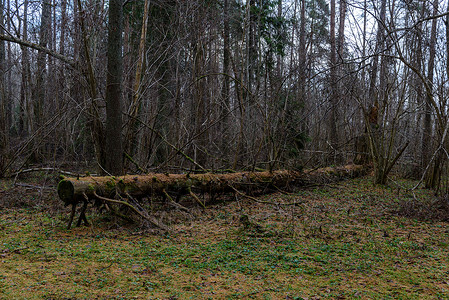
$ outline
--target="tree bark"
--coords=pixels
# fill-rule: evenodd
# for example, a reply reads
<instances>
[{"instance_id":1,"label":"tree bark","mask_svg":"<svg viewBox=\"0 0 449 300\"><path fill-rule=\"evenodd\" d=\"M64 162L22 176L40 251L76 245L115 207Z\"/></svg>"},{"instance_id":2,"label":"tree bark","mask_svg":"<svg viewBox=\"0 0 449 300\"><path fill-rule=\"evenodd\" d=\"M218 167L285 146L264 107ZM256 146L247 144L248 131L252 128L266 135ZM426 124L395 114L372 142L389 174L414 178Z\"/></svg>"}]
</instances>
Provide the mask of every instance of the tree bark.
<instances>
[{"instance_id":1,"label":"tree bark","mask_svg":"<svg viewBox=\"0 0 449 300\"><path fill-rule=\"evenodd\" d=\"M109 174L118 175L123 172L123 156L122 133L122 71L122 46L123 16L123 0L109 0L109 7L108 41L107 52L107 74L106 97L106 126L105 169Z\"/></svg>"},{"instance_id":2,"label":"tree bark","mask_svg":"<svg viewBox=\"0 0 449 300\"><path fill-rule=\"evenodd\" d=\"M432 123L431 108L431 95L427 94L424 109L424 111L422 149L422 158L424 163L429 163L431 150ZM436 50L437 18L432 19L430 42L429 49L429 59L427 77L428 84L431 90L433 89L434 81L434 73ZM433 171L427 176L426 185L427 187L434 188L438 185L441 172L441 167L442 160L438 159L440 156L439 154L437 159L434 161ZM438 15L438 0L434 0L433 5L433 16ZM440 128L440 134L442 134L442 128Z\"/></svg>"},{"instance_id":3,"label":"tree bark","mask_svg":"<svg viewBox=\"0 0 449 300\"><path fill-rule=\"evenodd\" d=\"M339 15L339 25L338 36L337 45L338 61L342 63L344 52L344 46L345 34L344 36L345 28L345 24L347 5L346 0L340 0Z\"/></svg>"}]
</instances>

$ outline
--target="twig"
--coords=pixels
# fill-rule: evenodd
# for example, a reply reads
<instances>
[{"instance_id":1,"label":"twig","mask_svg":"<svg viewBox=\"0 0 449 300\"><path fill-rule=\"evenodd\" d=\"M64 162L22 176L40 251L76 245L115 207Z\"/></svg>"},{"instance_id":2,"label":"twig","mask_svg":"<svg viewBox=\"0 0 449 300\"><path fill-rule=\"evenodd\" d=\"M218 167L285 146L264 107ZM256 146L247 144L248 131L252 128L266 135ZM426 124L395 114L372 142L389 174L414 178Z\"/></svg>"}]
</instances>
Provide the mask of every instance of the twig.
<instances>
[{"instance_id":1,"label":"twig","mask_svg":"<svg viewBox=\"0 0 449 300\"><path fill-rule=\"evenodd\" d=\"M99 269L96 271L103 271L109 268L113 265L114 262L112 262L107 266Z\"/></svg>"},{"instance_id":2,"label":"twig","mask_svg":"<svg viewBox=\"0 0 449 300\"><path fill-rule=\"evenodd\" d=\"M132 164L133 163L138 170L143 173L147 173L147 171L146 171L131 157L128 153L124 152L125 158L129 160Z\"/></svg>"},{"instance_id":3,"label":"twig","mask_svg":"<svg viewBox=\"0 0 449 300\"><path fill-rule=\"evenodd\" d=\"M170 204L175 207L188 213L190 213L190 211L189 209L174 201L170 195L163 189L162 192L169 201L169 205Z\"/></svg>"},{"instance_id":4,"label":"twig","mask_svg":"<svg viewBox=\"0 0 449 300\"><path fill-rule=\"evenodd\" d=\"M25 246L25 247L18 248L11 251L11 252L16 253L20 252L21 251L29 248L29 246Z\"/></svg>"},{"instance_id":5,"label":"twig","mask_svg":"<svg viewBox=\"0 0 449 300\"><path fill-rule=\"evenodd\" d=\"M108 171L103 168L103 166L101 166L101 165L97 160L97 164L106 175L107 173L107 175L112 177L112 174L108 172Z\"/></svg>"},{"instance_id":6,"label":"twig","mask_svg":"<svg viewBox=\"0 0 449 300\"><path fill-rule=\"evenodd\" d=\"M164 230L168 230L168 228L164 225L160 224L155 218L141 212L129 203L124 201L116 200L104 197L99 195L94 191L94 196L101 200L111 203L124 205L128 207L140 216L159 228L163 229Z\"/></svg>"},{"instance_id":7,"label":"twig","mask_svg":"<svg viewBox=\"0 0 449 300\"><path fill-rule=\"evenodd\" d=\"M96 193L96 191L93 192L93 193L95 197L96 197L101 200L112 203L117 204L119 204L124 205L130 208L139 215L144 218L146 217L143 214L130 204L128 202L117 200L112 199L101 196Z\"/></svg>"},{"instance_id":8,"label":"twig","mask_svg":"<svg viewBox=\"0 0 449 300\"><path fill-rule=\"evenodd\" d=\"M18 172L13 173L8 176L10 178L15 177L22 174L34 172L45 171L55 171L64 175L73 176L81 176L81 175L74 173L66 171L60 170L59 168L47 167L44 167L40 168L34 168L22 170L16 171Z\"/></svg>"},{"instance_id":9,"label":"twig","mask_svg":"<svg viewBox=\"0 0 449 300\"><path fill-rule=\"evenodd\" d=\"M204 208L206 208L205 203L204 203L199 199L197 195L192 192L190 188L189 187L189 192L190 196L191 196Z\"/></svg>"},{"instance_id":10,"label":"twig","mask_svg":"<svg viewBox=\"0 0 449 300\"><path fill-rule=\"evenodd\" d=\"M281 193L285 195L293 195L293 193L291 193L284 191L275 185L272 186Z\"/></svg>"},{"instance_id":11,"label":"twig","mask_svg":"<svg viewBox=\"0 0 449 300\"><path fill-rule=\"evenodd\" d=\"M164 143L165 143L175 150L177 154L178 153L181 154L181 155L200 169L206 173L208 171L207 170L192 158L182 151L182 149L177 147L171 143L158 131L149 125L137 118L128 114L128 116L134 119L150 130L161 138Z\"/></svg>"},{"instance_id":12,"label":"twig","mask_svg":"<svg viewBox=\"0 0 449 300\"><path fill-rule=\"evenodd\" d=\"M29 188L42 190L43 189L53 190L54 189L53 187L41 186L37 186L28 184L20 183L14 183L14 186L19 186Z\"/></svg>"},{"instance_id":13,"label":"twig","mask_svg":"<svg viewBox=\"0 0 449 300\"><path fill-rule=\"evenodd\" d=\"M231 185L227 185L238 194L255 202L263 204L267 204L279 206L280 205L285 206L298 205L304 203L302 202L297 202L283 203L267 201L263 201L256 198L248 195L239 191Z\"/></svg>"}]
</instances>

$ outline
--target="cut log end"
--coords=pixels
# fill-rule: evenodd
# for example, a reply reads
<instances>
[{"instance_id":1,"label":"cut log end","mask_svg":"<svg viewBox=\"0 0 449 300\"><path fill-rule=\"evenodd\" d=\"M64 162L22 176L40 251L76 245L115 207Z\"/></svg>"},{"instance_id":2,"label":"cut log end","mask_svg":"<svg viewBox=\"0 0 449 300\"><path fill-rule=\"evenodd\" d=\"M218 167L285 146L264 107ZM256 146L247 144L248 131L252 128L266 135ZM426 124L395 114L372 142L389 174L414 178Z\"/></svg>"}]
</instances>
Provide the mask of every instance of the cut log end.
<instances>
[{"instance_id":1,"label":"cut log end","mask_svg":"<svg viewBox=\"0 0 449 300\"><path fill-rule=\"evenodd\" d=\"M75 190L74 186L70 180L62 179L58 184L57 190L60 198L65 204L65 205L74 204L76 201L75 194Z\"/></svg>"}]
</instances>

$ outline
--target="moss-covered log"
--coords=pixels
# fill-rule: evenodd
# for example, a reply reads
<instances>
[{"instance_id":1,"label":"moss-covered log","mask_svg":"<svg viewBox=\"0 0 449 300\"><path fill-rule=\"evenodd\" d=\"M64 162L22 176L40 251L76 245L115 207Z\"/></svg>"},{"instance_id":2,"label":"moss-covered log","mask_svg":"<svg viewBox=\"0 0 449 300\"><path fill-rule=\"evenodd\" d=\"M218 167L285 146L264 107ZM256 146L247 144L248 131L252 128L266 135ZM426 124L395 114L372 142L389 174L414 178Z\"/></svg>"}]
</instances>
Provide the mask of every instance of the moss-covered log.
<instances>
[{"instance_id":1,"label":"moss-covered log","mask_svg":"<svg viewBox=\"0 0 449 300\"><path fill-rule=\"evenodd\" d=\"M256 188L272 186L278 186L282 187L300 177L300 173L285 171L277 171L272 173L266 172L249 173L251 172L226 174L159 174L137 175L129 175L118 177L95 177L73 178L66 178L61 181L58 186L58 193L60 197L67 205L82 200L85 195L90 198L95 198L95 194L107 197L113 197L117 194L124 195L128 194L134 197L153 196L162 196L166 193L183 195L187 195L191 192L198 193L215 193L232 192L231 186L239 190L248 192Z\"/></svg>"},{"instance_id":2,"label":"moss-covered log","mask_svg":"<svg viewBox=\"0 0 449 300\"><path fill-rule=\"evenodd\" d=\"M121 203L133 208L140 216L148 216L134 199L143 197L160 196L171 199L171 195L181 196L190 195L194 198L198 199L194 194L199 193L219 194L238 191L244 193L252 194L256 192L262 193L271 191L275 189L283 189L289 186L299 186L314 183L320 183L338 179L358 176L364 172L363 166L352 165L343 167L320 169L308 172L287 171L285 170L269 172L244 172L225 174L163 174L131 175L121 176L65 178L58 183L58 195L66 205L76 205L81 202L85 203L90 199L101 200L110 199L111 203L117 204ZM122 200L127 199L127 203ZM135 203L130 203L130 199Z\"/></svg>"}]
</instances>

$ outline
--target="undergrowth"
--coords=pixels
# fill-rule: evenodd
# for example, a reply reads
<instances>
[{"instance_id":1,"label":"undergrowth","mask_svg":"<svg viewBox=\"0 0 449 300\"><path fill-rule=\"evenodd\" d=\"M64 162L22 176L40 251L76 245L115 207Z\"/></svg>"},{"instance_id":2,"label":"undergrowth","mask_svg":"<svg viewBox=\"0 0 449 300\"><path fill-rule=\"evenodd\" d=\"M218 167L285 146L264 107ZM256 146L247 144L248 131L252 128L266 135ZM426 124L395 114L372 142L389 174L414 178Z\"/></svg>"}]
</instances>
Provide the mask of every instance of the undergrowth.
<instances>
[{"instance_id":1,"label":"undergrowth","mask_svg":"<svg viewBox=\"0 0 449 300\"><path fill-rule=\"evenodd\" d=\"M275 299L449 299L449 225L444 217L444 207L431 207L434 199L431 193L425 190L418 190L414 194L403 187L412 186L413 182L404 180L386 187L373 186L371 178L367 177L330 185L325 185L289 194L280 193L263 196L259 199L279 203L271 205L242 198L209 206L206 210L192 206L190 214L173 210L165 212L164 220L172 228L169 233L153 232L121 223L113 217L92 212L88 216L91 226L65 230L69 211L60 205L53 191L31 190L10 187L2 182L4 189L0 194L0 299Z\"/></svg>"}]
</instances>

